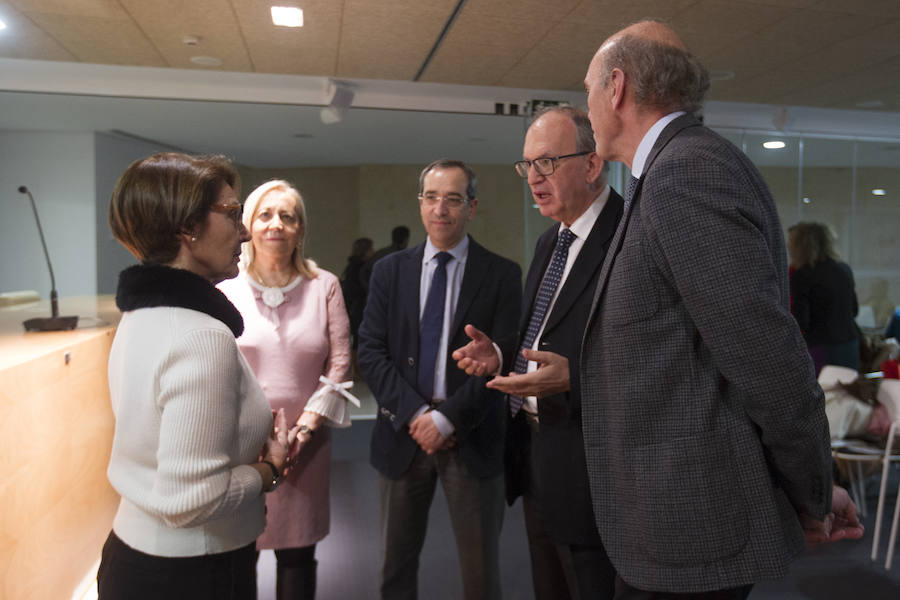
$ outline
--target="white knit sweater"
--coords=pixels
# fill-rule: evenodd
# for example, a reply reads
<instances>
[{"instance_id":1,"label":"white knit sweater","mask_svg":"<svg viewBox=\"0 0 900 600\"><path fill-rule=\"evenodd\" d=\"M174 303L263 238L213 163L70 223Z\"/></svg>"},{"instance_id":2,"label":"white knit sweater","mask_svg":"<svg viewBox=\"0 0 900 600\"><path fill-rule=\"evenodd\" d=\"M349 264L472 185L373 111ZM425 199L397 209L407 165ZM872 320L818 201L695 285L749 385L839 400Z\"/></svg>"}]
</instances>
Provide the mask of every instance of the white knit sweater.
<instances>
[{"instance_id":1,"label":"white knit sweater","mask_svg":"<svg viewBox=\"0 0 900 600\"><path fill-rule=\"evenodd\" d=\"M117 421L108 473L109 479L122 498L112 527L125 544L145 553L160 556L193 556L228 551L251 543L265 528L265 506L259 473L253 468L273 422L266 398L236 344L234 335L225 324L207 314L189 309L164 306L126 311L121 320L111 350L108 372L112 406Z\"/></svg>"}]
</instances>

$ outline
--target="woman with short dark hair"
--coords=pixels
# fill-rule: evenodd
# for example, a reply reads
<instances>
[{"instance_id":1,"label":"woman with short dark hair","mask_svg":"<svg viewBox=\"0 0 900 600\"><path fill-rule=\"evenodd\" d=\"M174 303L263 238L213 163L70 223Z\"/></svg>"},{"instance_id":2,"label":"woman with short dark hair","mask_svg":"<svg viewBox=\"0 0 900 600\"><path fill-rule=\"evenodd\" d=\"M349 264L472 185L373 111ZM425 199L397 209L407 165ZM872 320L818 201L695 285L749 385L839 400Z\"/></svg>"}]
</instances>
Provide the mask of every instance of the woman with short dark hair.
<instances>
[{"instance_id":1,"label":"woman with short dark hair","mask_svg":"<svg viewBox=\"0 0 900 600\"><path fill-rule=\"evenodd\" d=\"M118 181L111 199L109 220L114 236L142 262L121 272L116 300L123 315L111 347L108 370L111 399L116 425L107 477L122 498L103 552L97 581L100 600L127 598L255 599L255 540L266 526L264 493L275 488L289 460L288 450L297 432L288 428L282 411L274 417L263 392L234 340L244 330L241 315L214 284L236 275L241 243L250 237L241 221L242 207L238 201L239 179L233 167L223 157L197 157L165 152L132 163Z\"/></svg>"}]
</instances>

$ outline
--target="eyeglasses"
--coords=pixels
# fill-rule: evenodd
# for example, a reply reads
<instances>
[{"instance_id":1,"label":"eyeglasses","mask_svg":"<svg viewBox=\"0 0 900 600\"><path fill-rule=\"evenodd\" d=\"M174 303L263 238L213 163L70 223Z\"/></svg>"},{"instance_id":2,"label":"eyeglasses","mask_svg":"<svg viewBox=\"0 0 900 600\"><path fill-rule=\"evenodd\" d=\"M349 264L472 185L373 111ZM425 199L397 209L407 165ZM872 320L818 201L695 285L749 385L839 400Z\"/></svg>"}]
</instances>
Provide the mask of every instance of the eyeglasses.
<instances>
[{"instance_id":1,"label":"eyeglasses","mask_svg":"<svg viewBox=\"0 0 900 600\"><path fill-rule=\"evenodd\" d=\"M533 166L539 175L545 176L549 176L554 173L558 161L566 158L583 156L591 153L593 151L584 151L580 152L553 157L544 157L531 160L527 160L517 161L514 166L518 174L523 178L528 178L528 168Z\"/></svg>"},{"instance_id":2,"label":"eyeglasses","mask_svg":"<svg viewBox=\"0 0 900 600\"><path fill-rule=\"evenodd\" d=\"M444 201L450 209L459 209L469 201L461 195L452 193L442 196L432 193L418 194L419 201L429 207L433 207L442 201Z\"/></svg>"},{"instance_id":3,"label":"eyeglasses","mask_svg":"<svg viewBox=\"0 0 900 600\"><path fill-rule=\"evenodd\" d=\"M231 219L235 227L240 227L242 218L243 206L240 204L214 204L210 206L210 210L225 215Z\"/></svg>"}]
</instances>

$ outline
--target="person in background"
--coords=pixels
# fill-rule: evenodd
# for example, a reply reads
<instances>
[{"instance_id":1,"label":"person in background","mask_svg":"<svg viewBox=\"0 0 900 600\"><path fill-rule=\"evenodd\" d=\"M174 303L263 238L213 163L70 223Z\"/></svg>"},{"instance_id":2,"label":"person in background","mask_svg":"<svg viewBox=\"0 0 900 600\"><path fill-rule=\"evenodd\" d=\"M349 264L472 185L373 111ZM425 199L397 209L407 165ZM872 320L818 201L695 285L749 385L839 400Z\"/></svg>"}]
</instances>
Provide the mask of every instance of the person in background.
<instances>
[{"instance_id":1,"label":"person in background","mask_svg":"<svg viewBox=\"0 0 900 600\"><path fill-rule=\"evenodd\" d=\"M362 286L361 271L367 260L371 258L374 252L373 241L369 238L364 237L356 239L353 243L351 254L348 258L347 265L341 275L341 287L350 322L350 330L353 348L357 347L357 335L359 326L361 322L366 300L366 289Z\"/></svg>"},{"instance_id":2,"label":"person in background","mask_svg":"<svg viewBox=\"0 0 900 600\"><path fill-rule=\"evenodd\" d=\"M243 245L240 276L220 286L245 318L246 330L237 343L266 392L271 408L284 411L290 423L298 425L296 463L289 471L279 489L267 497L268 525L256 544L258 549L274 549L277 561L276 599L314 599L316 583L315 545L328 534L330 523L329 499L331 450L329 427L349 427L350 421L349 407L336 386L320 383L320 375L338 386L348 378L350 362L349 322L337 276L318 267L304 255L304 241L309 227L301 194L286 181L272 180L261 185L249 195L244 206L243 222L250 232L251 240Z\"/></svg>"},{"instance_id":3,"label":"person in background","mask_svg":"<svg viewBox=\"0 0 900 600\"><path fill-rule=\"evenodd\" d=\"M820 223L798 223L789 228L787 245L791 263L795 268L790 280L790 289L793 302L792 311L802 332L813 360L817 376L825 364L849 367L857 371L860 367L860 346L859 331L855 321L858 310L858 305L853 275L848 265L839 261L834 248L834 237L829 227Z\"/></svg>"},{"instance_id":4,"label":"person in background","mask_svg":"<svg viewBox=\"0 0 900 600\"><path fill-rule=\"evenodd\" d=\"M116 425L108 471L109 481L122 498L104 549L98 574L98 594L102 600L175 598L252 600L256 597L254 541L264 528L266 519L264 493L273 490L281 478L296 431L288 427L282 410L274 418L260 386L234 342L244 329L241 315L214 284L237 275L240 244L250 238L240 219L239 177L224 157L196 157L167 152L134 162L118 180L110 202L109 223L114 236L142 263L122 271L115 300L123 315L111 347L108 369L110 394Z\"/></svg>"},{"instance_id":5,"label":"person in background","mask_svg":"<svg viewBox=\"0 0 900 600\"><path fill-rule=\"evenodd\" d=\"M369 284L374 266L378 261L388 255L406 248L408 244L410 236L410 229L403 225L393 227L391 234L392 241L391 245L379 249L367 260L361 271L360 280L367 293L369 288Z\"/></svg>"}]
</instances>

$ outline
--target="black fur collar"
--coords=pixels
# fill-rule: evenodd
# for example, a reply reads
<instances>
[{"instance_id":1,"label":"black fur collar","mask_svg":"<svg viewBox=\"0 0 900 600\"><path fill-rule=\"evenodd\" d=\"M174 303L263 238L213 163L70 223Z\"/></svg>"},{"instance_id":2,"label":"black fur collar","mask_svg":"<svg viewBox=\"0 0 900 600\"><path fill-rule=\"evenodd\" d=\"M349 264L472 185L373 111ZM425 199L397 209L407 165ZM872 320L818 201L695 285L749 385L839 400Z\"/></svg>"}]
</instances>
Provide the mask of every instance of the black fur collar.
<instances>
[{"instance_id":1,"label":"black fur collar","mask_svg":"<svg viewBox=\"0 0 900 600\"><path fill-rule=\"evenodd\" d=\"M236 337L242 335L244 324L241 315L224 294L209 282L198 275L189 271L160 265L135 265L120 272L116 300L117 307L123 312L137 309L164 306L187 308L205 313L221 321L229 327Z\"/></svg>"}]
</instances>

